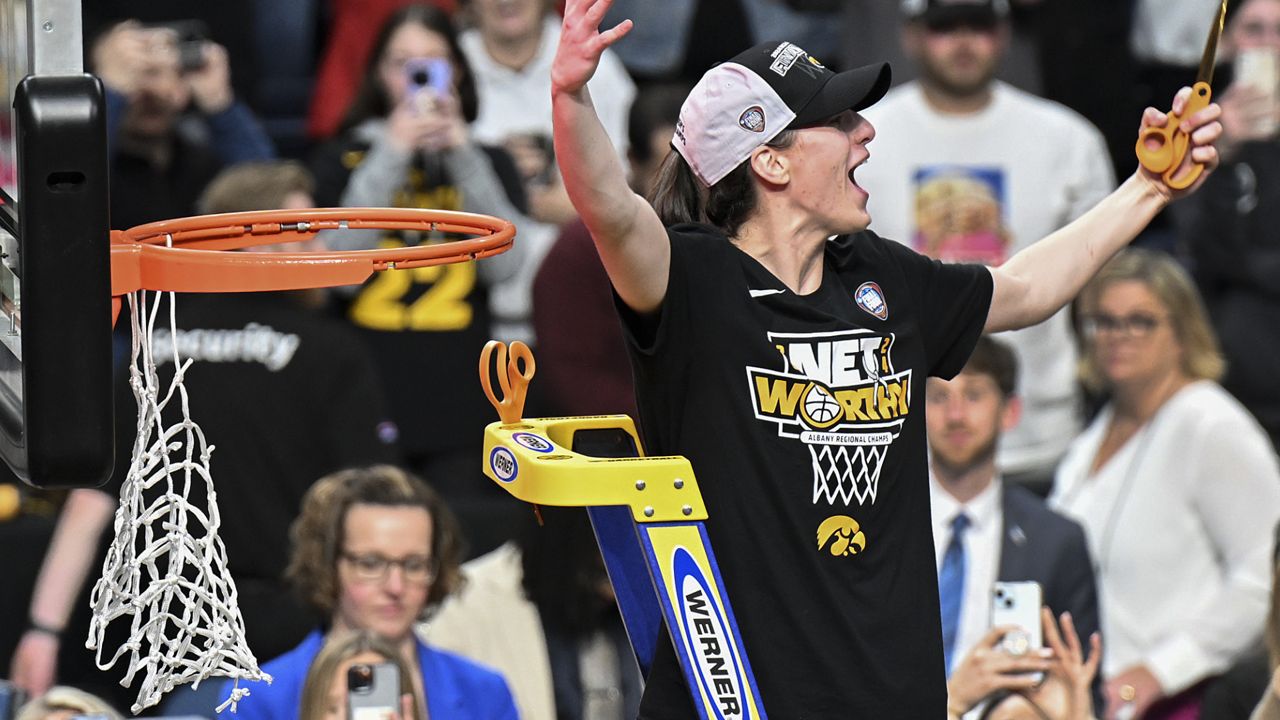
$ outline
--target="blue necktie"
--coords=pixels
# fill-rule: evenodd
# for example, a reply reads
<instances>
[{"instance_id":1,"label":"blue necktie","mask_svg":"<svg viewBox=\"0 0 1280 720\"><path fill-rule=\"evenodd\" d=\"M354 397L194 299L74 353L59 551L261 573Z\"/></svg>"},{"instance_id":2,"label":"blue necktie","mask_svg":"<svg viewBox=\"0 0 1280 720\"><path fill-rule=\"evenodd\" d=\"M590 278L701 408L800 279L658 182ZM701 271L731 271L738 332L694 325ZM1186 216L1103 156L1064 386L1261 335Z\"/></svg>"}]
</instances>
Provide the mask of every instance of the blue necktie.
<instances>
[{"instance_id":1,"label":"blue necktie","mask_svg":"<svg viewBox=\"0 0 1280 720\"><path fill-rule=\"evenodd\" d=\"M959 631L960 612L963 598L966 569L966 561L963 540L963 535L970 523L969 518L961 512L951 522L951 538L943 557L938 579L939 587L942 631L945 667L948 676L952 668L953 653Z\"/></svg>"}]
</instances>

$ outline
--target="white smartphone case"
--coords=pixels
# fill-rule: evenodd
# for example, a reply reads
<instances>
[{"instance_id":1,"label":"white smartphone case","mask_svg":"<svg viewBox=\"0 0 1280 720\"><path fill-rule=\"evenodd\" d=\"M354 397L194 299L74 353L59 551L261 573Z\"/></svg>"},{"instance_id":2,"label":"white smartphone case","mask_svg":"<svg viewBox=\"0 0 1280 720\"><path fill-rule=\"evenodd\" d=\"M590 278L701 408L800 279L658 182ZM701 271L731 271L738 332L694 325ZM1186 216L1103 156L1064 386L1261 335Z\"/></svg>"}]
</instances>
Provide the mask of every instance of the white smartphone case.
<instances>
[{"instance_id":1,"label":"white smartphone case","mask_svg":"<svg viewBox=\"0 0 1280 720\"><path fill-rule=\"evenodd\" d=\"M1042 590L1038 583L1031 581L1007 582L998 581L993 584L991 599L991 627L1003 625L1017 625L1022 632L1008 634L1001 640L1001 649L1014 654L1022 654L1041 647L1043 643L1040 615L1040 609L1042 605Z\"/></svg>"},{"instance_id":2,"label":"white smartphone case","mask_svg":"<svg viewBox=\"0 0 1280 720\"><path fill-rule=\"evenodd\" d=\"M1234 59L1233 67L1234 83L1253 86L1265 94L1272 108L1280 110L1280 54L1270 48L1251 48L1238 51ZM1258 133L1273 134L1280 128L1274 117L1263 122L1257 129Z\"/></svg>"}]
</instances>

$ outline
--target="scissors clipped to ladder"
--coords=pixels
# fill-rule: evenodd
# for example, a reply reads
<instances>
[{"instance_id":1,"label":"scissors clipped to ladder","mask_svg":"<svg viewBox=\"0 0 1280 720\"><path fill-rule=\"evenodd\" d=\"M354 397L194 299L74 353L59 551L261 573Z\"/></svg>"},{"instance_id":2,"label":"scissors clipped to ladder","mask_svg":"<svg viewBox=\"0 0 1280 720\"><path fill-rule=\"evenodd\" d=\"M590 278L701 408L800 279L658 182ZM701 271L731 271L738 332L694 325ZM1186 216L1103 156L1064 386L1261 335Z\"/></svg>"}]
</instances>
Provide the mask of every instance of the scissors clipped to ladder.
<instances>
[{"instance_id":1,"label":"scissors clipped to ladder","mask_svg":"<svg viewBox=\"0 0 1280 720\"><path fill-rule=\"evenodd\" d=\"M514 497L534 505L586 507L639 669L647 676L660 643L671 643L701 720L768 720L760 694L704 523L708 515L693 468L684 456L645 456L633 419L622 415L530 419L522 417L525 393L536 368L531 351L521 342L506 345L492 340L483 350L479 366L482 387L502 419L486 426L482 464L483 472ZM495 393L490 375L496 375L501 394Z\"/></svg>"}]
</instances>

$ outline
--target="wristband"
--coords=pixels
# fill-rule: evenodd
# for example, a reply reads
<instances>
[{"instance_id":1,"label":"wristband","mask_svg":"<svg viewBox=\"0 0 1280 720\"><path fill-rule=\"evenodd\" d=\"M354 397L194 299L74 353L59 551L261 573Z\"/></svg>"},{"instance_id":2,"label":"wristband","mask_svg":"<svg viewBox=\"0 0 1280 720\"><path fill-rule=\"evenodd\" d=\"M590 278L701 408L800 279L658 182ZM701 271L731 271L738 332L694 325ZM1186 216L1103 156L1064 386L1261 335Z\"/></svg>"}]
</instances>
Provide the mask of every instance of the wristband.
<instances>
[{"instance_id":1,"label":"wristband","mask_svg":"<svg viewBox=\"0 0 1280 720\"><path fill-rule=\"evenodd\" d=\"M29 620L27 627L28 631L35 632L50 636L56 639L60 639L63 629L56 629L40 623L34 620Z\"/></svg>"}]
</instances>

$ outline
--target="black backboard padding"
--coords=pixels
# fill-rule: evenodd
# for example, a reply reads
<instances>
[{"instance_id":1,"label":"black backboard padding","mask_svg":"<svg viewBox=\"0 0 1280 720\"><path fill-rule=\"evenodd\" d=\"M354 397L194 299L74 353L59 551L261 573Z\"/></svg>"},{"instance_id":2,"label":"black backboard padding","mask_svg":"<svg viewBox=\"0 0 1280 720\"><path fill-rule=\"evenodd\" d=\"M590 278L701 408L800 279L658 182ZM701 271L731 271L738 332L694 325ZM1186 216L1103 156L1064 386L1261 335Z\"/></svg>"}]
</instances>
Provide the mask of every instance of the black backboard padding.
<instances>
[{"instance_id":1,"label":"black backboard padding","mask_svg":"<svg viewBox=\"0 0 1280 720\"><path fill-rule=\"evenodd\" d=\"M38 487L78 487L102 485L109 478L114 456L107 144L103 90L98 78L83 74L62 76L30 76L19 82L14 101L19 182L17 271L21 282L23 397L20 403L8 393L0 393L0 455L21 478Z\"/></svg>"}]
</instances>

